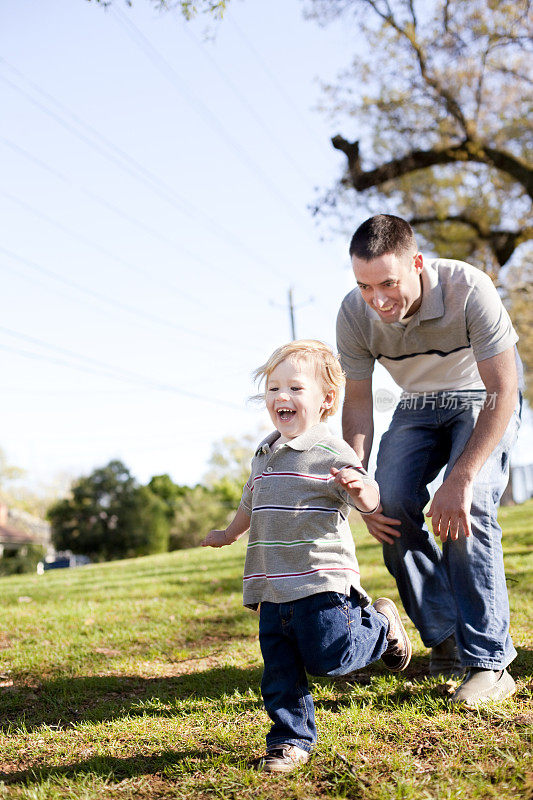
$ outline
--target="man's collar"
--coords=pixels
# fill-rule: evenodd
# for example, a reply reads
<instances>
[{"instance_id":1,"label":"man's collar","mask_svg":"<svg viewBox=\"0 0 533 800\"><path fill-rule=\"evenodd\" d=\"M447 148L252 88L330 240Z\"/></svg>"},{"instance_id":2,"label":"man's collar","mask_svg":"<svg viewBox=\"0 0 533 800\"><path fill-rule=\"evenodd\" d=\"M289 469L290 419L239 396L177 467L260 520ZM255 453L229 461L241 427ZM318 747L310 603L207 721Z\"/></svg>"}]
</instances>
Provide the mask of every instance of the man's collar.
<instances>
[{"instance_id":1,"label":"man's collar","mask_svg":"<svg viewBox=\"0 0 533 800\"><path fill-rule=\"evenodd\" d=\"M444 305L442 288L439 282L439 278L437 269L435 265L435 260L425 260L422 275L422 280L423 292L422 303L418 313L420 321L442 317L444 314Z\"/></svg>"},{"instance_id":2,"label":"man's collar","mask_svg":"<svg viewBox=\"0 0 533 800\"><path fill-rule=\"evenodd\" d=\"M319 442L326 436L331 435L327 424L321 422L306 431L301 435L285 442L285 445L295 450L304 451L308 450ZM256 456L269 452L272 446L280 437L280 434L276 429L261 442L255 453Z\"/></svg>"}]
</instances>

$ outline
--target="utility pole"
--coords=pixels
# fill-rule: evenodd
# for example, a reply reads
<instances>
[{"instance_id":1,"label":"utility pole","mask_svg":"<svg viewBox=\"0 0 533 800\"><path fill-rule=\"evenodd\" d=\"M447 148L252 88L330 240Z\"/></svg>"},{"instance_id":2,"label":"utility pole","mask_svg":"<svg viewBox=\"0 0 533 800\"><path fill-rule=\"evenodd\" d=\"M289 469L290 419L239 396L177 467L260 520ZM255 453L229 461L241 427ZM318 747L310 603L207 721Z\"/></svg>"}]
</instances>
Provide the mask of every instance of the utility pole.
<instances>
[{"instance_id":1,"label":"utility pole","mask_svg":"<svg viewBox=\"0 0 533 800\"><path fill-rule=\"evenodd\" d=\"M294 341L296 339L295 324L294 305L293 298L293 289L291 286L288 291L288 296L289 310L292 340Z\"/></svg>"},{"instance_id":2,"label":"utility pole","mask_svg":"<svg viewBox=\"0 0 533 800\"><path fill-rule=\"evenodd\" d=\"M295 315L296 307L294 303L294 298L293 294L294 288L290 287L288 290L288 303L290 324L291 336L292 341L296 340L296 332ZM270 304L281 308L282 306L274 301L270 300ZM302 305L306 305L313 302L313 298L311 297Z\"/></svg>"}]
</instances>

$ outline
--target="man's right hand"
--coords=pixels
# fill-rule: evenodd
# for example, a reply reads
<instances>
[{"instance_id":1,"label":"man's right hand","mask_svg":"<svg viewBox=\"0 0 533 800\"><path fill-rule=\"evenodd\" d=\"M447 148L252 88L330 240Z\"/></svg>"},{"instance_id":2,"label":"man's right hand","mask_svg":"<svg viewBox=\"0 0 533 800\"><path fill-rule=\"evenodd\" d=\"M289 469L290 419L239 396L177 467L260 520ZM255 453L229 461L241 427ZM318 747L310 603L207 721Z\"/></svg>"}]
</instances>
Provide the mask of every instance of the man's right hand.
<instances>
[{"instance_id":1,"label":"man's right hand","mask_svg":"<svg viewBox=\"0 0 533 800\"><path fill-rule=\"evenodd\" d=\"M394 527L401 524L400 520L388 517L383 514L381 504L375 513L362 515L362 518L372 536L382 543L393 544L395 538L399 538L402 534Z\"/></svg>"}]
</instances>

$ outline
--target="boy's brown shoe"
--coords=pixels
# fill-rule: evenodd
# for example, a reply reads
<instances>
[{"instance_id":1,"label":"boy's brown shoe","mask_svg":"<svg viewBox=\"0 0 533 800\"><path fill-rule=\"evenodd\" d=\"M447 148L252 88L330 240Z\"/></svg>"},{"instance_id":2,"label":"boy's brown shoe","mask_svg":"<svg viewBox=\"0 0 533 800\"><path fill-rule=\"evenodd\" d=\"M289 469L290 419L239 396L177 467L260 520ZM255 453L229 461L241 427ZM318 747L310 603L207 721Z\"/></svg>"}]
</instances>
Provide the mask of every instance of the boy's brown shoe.
<instances>
[{"instance_id":1,"label":"boy's brown shoe","mask_svg":"<svg viewBox=\"0 0 533 800\"><path fill-rule=\"evenodd\" d=\"M265 755L255 761L254 766L258 771L273 773L285 773L290 772L308 761L310 754L306 751L294 745L287 744L283 744L268 749Z\"/></svg>"},{"instance_id":2,"label":"boy's brown shoe","mask_svg":"<svg viewBox=\"0 0 533 800\"><path fill-rule=\"evenodd\" d=\"M378 598L373 604L374 609L385 616L389 622L389 628L387 636L388 647L381 657L382 660L389 670L396 672L404 670L408 665L411 659L412 651L412 647L405 629L403 625L397 608L393 601L388 598Z\"/></svg>"}]
</instances>

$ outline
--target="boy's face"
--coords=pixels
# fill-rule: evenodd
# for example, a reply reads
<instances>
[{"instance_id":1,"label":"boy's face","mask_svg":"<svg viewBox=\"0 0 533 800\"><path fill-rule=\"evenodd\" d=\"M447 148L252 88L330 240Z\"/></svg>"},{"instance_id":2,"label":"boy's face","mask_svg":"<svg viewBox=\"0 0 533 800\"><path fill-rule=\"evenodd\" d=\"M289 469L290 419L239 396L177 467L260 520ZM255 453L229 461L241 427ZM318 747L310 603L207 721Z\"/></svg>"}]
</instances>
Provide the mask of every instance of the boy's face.
<instances>
[{"instance_id":1,"label":"boy's face","mask_svg":"<svg viewBox=\"0 0 533 800\"><path fill-rule=\"evenodd\" d=\"M297 360L289 358L279 363L266 380L266 406L275 427L286 439L293 439L320 422L323 411L331 407L335 397L335 389L330 389L326 392L315 374L315 368L313 363L305 359Z\"/></svg>"}]
</instances>

